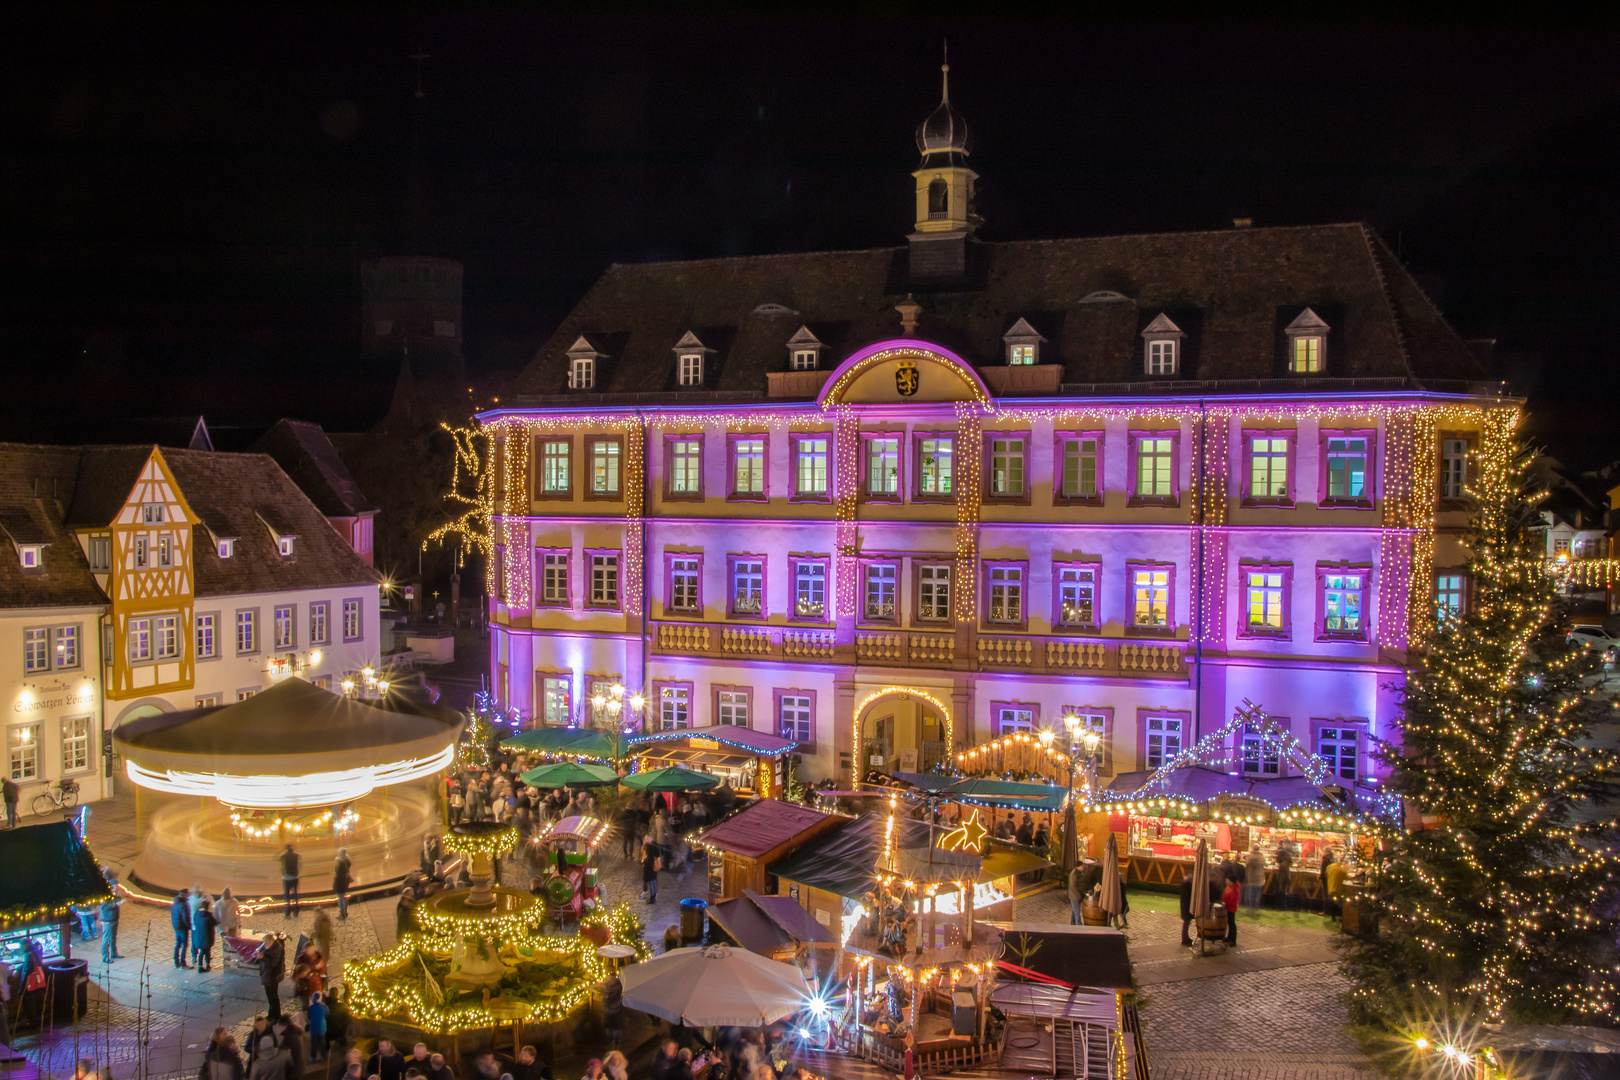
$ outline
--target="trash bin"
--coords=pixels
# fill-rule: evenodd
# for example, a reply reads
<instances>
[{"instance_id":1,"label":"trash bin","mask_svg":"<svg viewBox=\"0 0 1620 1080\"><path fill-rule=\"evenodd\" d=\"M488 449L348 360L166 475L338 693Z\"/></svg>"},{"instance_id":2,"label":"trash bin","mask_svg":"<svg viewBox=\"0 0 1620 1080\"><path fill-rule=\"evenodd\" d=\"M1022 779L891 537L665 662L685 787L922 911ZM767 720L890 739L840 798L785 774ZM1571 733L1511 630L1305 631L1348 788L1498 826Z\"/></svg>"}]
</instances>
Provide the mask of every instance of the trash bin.
<instances>
[{"instance_id":1,"label":"trash bin","mask_svg":"<svg viewBox=\"0 0 1620 1080\"><path fill-rule=\"evenodd\" d=\"M958 1036L970 1036L975 1034L976 1018L975 998L973 992L968 990L955 990L952 995L952 1034Z\"/></svg>"},{"instance_id":2,"label":"trash bin","mask_svg":"<svg viewBox=\"0 0 1620 1080\"><path fill-rule=\"evenodd\" d=\"M88 961L83 959L49 961L45 966L47 978L47 993L51 996L50 1013L52 1023L71 1022L76 1017L82 1017L87 1010L88 992Z\"/></svg>"},{"instance_id":3,"label":"trash bin","mask_svg":"<svg viewBox=\"0 0 1620 1080\"><path fill-rule=\"evenodd\" d=\"M688 941L702 937L705 925L706 900L694 898L687 898L680 901L680 922L682 939Z\"/></svg>"}]
</instances>

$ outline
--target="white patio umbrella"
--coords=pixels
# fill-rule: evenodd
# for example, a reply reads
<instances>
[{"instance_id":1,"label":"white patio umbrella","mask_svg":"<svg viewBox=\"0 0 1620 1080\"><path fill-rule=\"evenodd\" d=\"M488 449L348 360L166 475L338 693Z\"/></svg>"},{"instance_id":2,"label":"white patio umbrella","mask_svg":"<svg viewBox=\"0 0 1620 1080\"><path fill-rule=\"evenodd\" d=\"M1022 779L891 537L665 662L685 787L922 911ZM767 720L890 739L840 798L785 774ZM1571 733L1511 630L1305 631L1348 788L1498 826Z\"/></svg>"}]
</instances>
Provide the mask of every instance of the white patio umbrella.
<instances>
[{"instance_id":1,"label":"white patio umbrella","mask_svg":"<svg viewBox=\"0 0 1620 1080\"><path fill-rule=\"evenodd\" d=\"M720 946L679 948L647 961L628 966L621 972L625 1006L690 1027L733 1026L755 1027L770 1024L807 1006L813 996L800 969L739 948Z\"/></svg>"},{"instance_id":2,"label":"white patio umbrella","mask_svg":"<svg viewBox=\"0 0 1620 1080\"><path fill-rule=\"evenodd\" d=\"M1100 905L1110 916L1118 916L1123 913L1124 904L1119 862L1117 837L1110 831L1104 854L1101 884Z\"/></svg>"},{"instance_id":3,"label":"white patio umbrella","mask_svg":"<svg viewBox=\"0 0 1620 1080\"><path fill-rule=\"evenodd\" d=\"M1213 907L1209 895L1209 873L1207 840L1200 838L1192 870L1192 884L1189 910L1194 918L1201 919L1209 916Z\"/></svg>"}]
</instances>

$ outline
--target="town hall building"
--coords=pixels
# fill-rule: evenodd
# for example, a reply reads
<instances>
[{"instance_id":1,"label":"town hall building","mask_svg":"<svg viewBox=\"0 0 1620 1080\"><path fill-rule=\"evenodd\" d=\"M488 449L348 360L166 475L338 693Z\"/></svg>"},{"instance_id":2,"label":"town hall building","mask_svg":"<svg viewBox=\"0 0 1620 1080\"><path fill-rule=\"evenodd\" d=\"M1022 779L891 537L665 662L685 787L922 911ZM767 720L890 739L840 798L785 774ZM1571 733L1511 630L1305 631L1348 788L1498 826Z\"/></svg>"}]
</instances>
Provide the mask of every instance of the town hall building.
<instances>
[{"instance_id":1,"label":"town hall building","mask_svg":"<svg viewBox=\"0 0 1620 1080\"><path fill-rule=\"evenodd\" d=\"M1372 777L1371 747L1389 735L1409 640L1468 598L1460 545L1471 471L1520 414L1372 228L1360 223L1016 242L979 240L967 127L946 98L918 130L915 222L901 247L609 267L542 348L508 400L478 418L491 443L491 661L498 698L540 724L611 724L709 734L724 748L740 728L795 743L806 779L847 782L870 770L926 769L954 752L1014 730L1058 729L1069 715L1102 734L1100 776L1158 767L1254 701L1347 780ZM1232 734L1231 770L1277 777L1291 768L1257 732Z\"/></svg>"}]
</instances>

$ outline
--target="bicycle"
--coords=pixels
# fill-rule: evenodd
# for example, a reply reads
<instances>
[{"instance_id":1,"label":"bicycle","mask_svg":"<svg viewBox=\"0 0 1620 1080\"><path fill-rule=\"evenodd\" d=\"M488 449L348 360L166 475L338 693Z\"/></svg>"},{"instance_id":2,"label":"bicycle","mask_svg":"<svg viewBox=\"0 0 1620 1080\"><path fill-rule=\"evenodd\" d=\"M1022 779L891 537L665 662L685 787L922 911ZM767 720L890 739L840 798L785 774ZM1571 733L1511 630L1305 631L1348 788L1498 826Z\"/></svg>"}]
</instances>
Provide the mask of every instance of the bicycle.
<instances>
[{"instance_id":1,"label":"bicycle","mask_svg":"<svg viewBox=\"0 0 1620 1080\"><path fill-rule=\"evenodd\" d=\"M50 789L36 796L32 804L33 813L37 816L48 816L54 808L66 813L76 805L79 786L75 780L63 778L54 785L55 793Z\"/></svg>"}]
</instances>

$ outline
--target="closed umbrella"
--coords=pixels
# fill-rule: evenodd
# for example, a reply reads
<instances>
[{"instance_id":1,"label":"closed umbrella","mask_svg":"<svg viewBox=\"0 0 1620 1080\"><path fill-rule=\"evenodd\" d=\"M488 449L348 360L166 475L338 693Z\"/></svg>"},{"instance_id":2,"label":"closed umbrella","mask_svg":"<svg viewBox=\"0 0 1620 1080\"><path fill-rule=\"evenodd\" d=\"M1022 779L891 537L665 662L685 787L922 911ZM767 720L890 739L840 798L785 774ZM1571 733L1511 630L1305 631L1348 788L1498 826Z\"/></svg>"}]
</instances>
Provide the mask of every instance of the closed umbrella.
<instances>
[{"instance_id":1,"label":"closed umbrella","mask_svg":"<svg viewBox=\"0 0 1620 1080\"><path fill-rule=\"evenodd\" d=\"M1124 909L1124 901L1117 846L1117 837L1111 832L1107 841L1104 855L1100 902L1103 909L1111 916L1116 917L1122 914Z\"/></svg>"},{"instance_id":2,"label":"closed umbrella","mask_svg":"<svg viewBox=\"0 0 1620 1080\"><path fill-rule=\"evenodd\" d=\"M538 767L522 774L520 778L524 784L537 788L546 789L564 787L579 788L617 784L619 777L613 769L601 765L579 764L568 762L559 762Z\"/></svg>"},{"instance_id":3,"label":"closed umbrella","mask_svg":"<svg viewBox=\"0 0 1620 1080\"><path fill-rule=\"evenodd\" d=\"M1210 916L1212 905L1209 894L1209 872L1207 840L1200 838L1192 870L1192 884L1189 910L1195 919L1202 919Z\"/></svg>"},{"instance_id":4,"label":"closed umbrella","mask_svg":"<svg viewBox=\"0 0 1620 1080\"><path fill-rule=\"evenodd\" d=\"M655 770L635 773L622 778L621 783L628 788L653 792L677 792L708 789L718 786L720 781L713 775L672 766Z\"/></svg>"},{"instance_id":5,"label":"closed umbrella","mask_svg":"<svg viewBox=\"0 0 1620 1080\"><path fill-rule=\"evenodd\" d=\"M690 1027L744 1026L755 1027L771 1024L808 1006L813 996L802 972L794 965L778 962L748 951L722 946L679 948L652 959L626 967L621 973L624 1006Z\"/></svg>"}]
</instances>

